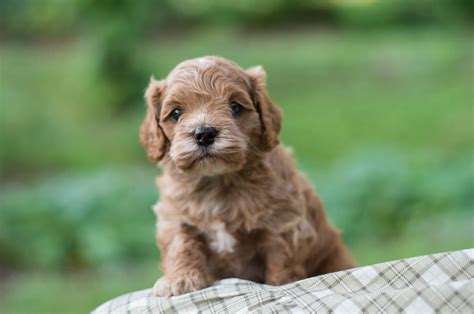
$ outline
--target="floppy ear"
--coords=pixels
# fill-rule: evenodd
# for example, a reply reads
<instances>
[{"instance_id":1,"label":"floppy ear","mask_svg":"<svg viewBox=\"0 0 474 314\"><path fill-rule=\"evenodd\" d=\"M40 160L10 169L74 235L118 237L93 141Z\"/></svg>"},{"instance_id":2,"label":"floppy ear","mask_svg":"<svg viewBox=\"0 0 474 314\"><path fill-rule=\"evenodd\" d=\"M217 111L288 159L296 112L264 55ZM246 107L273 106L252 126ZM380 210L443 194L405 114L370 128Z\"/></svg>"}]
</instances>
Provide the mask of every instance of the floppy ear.
<instances>
[{"instance_id":1,"label":"floppy ear","mask_svg":"<svg viewBox=\"0 0 474 314\"><path fill-rule=\"evenodd\" d=\"M261 148L265 151L270 151L279 144L278 134L281 127L281 110L271 101L266 88L266 73L262 66L257 66L246 70L246 72L250 80L251 86L251 92L253 97L253 101L257 111L259 113L262 130L261 139Z\"/></svg>"},{"instance_id":2,"label":"floppy ear","mask_svg":"<svg viewBox=\"0 0 474 314\"><path fill-rule=\"evenodd\" d=\"M159 123L159 119L161 108L161 96L163 89L163 81L157 81L152 77L145 93L145 98L147 106L147 111L146 116L140 128L140 141L146 149L149 161L158 162L163 158L166 151L168 139L166 137Z\"/></svg>"}]
</instances>

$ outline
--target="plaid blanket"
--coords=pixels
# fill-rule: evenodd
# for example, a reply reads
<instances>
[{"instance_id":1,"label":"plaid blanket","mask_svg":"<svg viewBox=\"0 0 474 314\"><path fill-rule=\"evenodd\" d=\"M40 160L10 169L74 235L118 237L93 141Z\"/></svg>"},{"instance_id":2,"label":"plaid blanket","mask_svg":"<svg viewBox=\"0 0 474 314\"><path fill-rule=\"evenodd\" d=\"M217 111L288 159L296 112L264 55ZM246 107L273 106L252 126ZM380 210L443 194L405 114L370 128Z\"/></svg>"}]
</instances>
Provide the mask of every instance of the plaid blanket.
<instances>
[{"instance_id":1,"label":"plaid blanket","mask_svg":"<svg viewBox=\"0 0 474 314\"><path fill-rule=\"evenodd\" d=\"M264 313L299 312L338 313L381 312L432 313L436 312L447 313L474 313L474 249L430 255L383 263L319 276L278 287L265 285L238 279L227 279L215 282L213 286L196 292L176 297L162 298L152 296L149 289L123 295L107 302L95 309L93 313L173 313L177 312L242 313L253 312Z\"/></svg>"}]
</instances>

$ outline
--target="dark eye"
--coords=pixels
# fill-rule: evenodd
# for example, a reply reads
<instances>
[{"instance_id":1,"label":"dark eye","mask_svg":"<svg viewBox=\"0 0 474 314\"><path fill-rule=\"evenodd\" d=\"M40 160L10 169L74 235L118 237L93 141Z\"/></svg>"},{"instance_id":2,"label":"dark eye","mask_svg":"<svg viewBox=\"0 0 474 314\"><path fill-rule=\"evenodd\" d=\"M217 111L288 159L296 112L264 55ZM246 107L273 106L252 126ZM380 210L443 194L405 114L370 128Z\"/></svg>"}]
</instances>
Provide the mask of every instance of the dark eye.
<instances>
[{"instance_id":1,"label":"dark eye","mask_svg":"<svg viewBox=\"0 0 474 314\"><path fill-rule=\"evenodd\" d=\"M180 108L174 108L170 115L171 122L176 123L179 119L183 112L184 111Z\"/></svg>"},{"instance_id":2,"label":"dark eye","mask_svg":"<svg viewBox=\"0 0 474 314\"><path fill-rule=\"evenodd\" d=\"M230 102L230 108L234 116L238 116L241 112L243 108L239 103L235 102Z\"/></svg>"}]
</instances>

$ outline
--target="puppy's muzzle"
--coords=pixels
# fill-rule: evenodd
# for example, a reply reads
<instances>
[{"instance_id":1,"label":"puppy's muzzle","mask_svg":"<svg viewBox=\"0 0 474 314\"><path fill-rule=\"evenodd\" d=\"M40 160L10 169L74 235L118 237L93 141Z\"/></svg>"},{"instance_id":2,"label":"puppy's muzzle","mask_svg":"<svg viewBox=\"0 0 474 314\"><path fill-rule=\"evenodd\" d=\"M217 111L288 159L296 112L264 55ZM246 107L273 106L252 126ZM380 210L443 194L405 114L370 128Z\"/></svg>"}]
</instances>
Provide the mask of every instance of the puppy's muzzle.
<instances>
[{"instance_id":1,"label":"puppy's muzzle","mask_svg":"<svg viewBox=\"0 0 474 314\"><path fill-rule=\"evenodd\" d=\"M195 131L194 136L198 145L207 147L208 146L214 143L215 138L218 134L218 130L208 125L202 125L204 126L199 126Z\"/></svg>"}]
</instances>

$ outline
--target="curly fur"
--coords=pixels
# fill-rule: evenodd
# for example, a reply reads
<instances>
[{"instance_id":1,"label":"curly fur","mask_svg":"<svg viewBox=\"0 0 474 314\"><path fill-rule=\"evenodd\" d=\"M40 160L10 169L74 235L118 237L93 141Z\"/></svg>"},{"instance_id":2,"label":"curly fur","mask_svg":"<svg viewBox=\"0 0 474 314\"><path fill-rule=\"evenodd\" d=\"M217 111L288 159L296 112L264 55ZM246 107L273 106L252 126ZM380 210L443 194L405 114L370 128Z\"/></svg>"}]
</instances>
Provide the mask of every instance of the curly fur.
<instances>
[{"instance_id":1,"label":"curly fur","mask_svg":"<svg viewBox=\"0 0 474 314\"><path fill-rule=\"evenodd\" d=\"M163 167L163 175L156 179L161 198L154 208L157 215L157 240L161 253L161 264L165 275L155 283L154 294L161 296L179 295L209 286L214 280L229 277L237 277L273 285L280 285L318 274L354 267L353 258L341 241L339 233L328 220L320 199L302 173L295 168L290 151L279 144L278 135L281 124L281 111L269 98L266 88L266 74L261 66L244 70L234 63L219 57L205 57L186 61L178 65L164 80L158 81L152 78L146 92L147 114L140 130L140 138L147 151L149 159ZM204 123L215 127L219 132L214 144L205 149L195 143L193 131ZM229 106L230 101L236 101L244 107L241 114L233 116ZM170 120L169 115L178 105L184 112L177 122Z\"/></svg>"}]
</instances>

